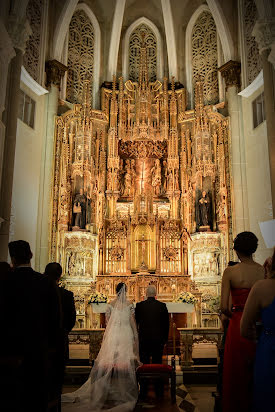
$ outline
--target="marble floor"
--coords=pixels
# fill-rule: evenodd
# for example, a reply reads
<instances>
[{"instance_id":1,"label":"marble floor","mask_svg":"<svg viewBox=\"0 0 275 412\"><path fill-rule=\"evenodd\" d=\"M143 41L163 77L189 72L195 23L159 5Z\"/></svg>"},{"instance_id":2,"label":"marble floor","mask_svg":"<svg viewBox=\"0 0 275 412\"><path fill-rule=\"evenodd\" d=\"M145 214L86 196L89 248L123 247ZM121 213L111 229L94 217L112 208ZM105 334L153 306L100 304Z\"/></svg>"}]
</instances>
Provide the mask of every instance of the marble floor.
<instances>
[{"instance_id":1,"label":"marble floor","mask_svg":"<svg viewBox=\"0 0 275 412\"><path fill-rule=\"evenodd\" d=\"M193 384L191 385L185 385L186 388L192 400L194 407L186 402L184 409L177 407L180 403L180 399L177 399L177 405L172 405L170 400L168 387L166 388L163 399L156 399L153 389L149 391L146 401L141 401L139 400L134 411L135 412L145 412L146 410L154 412L182 412L180 411L189 412L214 412L214 399L211 393L215 391L215 386L211 386L206 384ZM63 392L65 393L72 392L78 388L78 386L68 385L70 386L65 386Z\"/></svg>"},{"instance_id":2,"label":"marble floor","mask_svg":"<svg viewBox=\"0 0 275 412\"><path fill-rule=\"evenodd\" d=\"M212 394L216 389L216 387L205 384L193 384L191 385L186 385L186 387L193 401L196 406L196 412L213 412L214 410L214 398Z\"/></svg>"}]
</instances>

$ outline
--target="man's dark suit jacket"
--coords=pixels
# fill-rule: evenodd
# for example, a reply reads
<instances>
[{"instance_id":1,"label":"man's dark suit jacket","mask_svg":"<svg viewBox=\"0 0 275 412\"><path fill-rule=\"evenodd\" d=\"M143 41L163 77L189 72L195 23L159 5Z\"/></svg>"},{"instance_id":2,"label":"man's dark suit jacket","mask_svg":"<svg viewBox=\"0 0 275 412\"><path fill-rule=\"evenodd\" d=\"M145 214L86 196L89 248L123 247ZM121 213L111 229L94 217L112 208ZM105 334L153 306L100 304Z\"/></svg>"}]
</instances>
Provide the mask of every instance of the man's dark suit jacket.
<instances>
[{"instance_id":1,"label":"man's dark suit jacket","mask_svg":"<svg viewBox=\"0 0 275 412\"><path fill-rule=\"evenodd\" d=\"M166 304L161 302L157 300L153 297L149 297L147 300L140 302L136 304L135 315L137 325L139 334L139 339L141 342L150 340L157 341L163 344L167 343L169 331L169 316Z\"/></svg>"},{"instance_id":2,"label":"man's dark suit jacket","mask_svg":"<svg viewBox=\"0 0 275 412\"><path fill-rule=\"evenodd\" d=\"M2 311L1 318L5 316L2 324L9 335L7 349L8 353L25 356L33 356L40 355L45 350L51 350L55 348L58 342L60 330L60 307L57 290L47 277L35 271L30 267L24 267L22 266L12 271L2 285L3 286L4 298L1 304Z\"/></svg>"},{"instance_id":3,"label":"man's dark suit jacket","mask_svg":"<svg viewBox=\"0 0 275 412\"><path fill-rule=\"evenodd\" d=\"M35 271L30 267L21 266L9 273L1 283L0 302L0 320L4 335L0 343L0 355L6 365L1 371L5 371L6 375L3 380L8 402L16 402L9 410L38 412L46 410L48 393L48 378L47 378L49 362L52 355L57 349L60 341L60 304L57 289L47 277ZM12 398L8 395L9 391L13 394Z\"/></svg>"},{"instance_id":4,"label":"man's dark suit jacket","mask_svg":"<svg viewBox=\"0 0 275 412\"><path fill-rule=\"evenodd\" d=\"M64 334L65 348L65 359L68 359L69 355L69 345L68 336L73 327L74 327L76 319L76 313L74 300L74 296L72 292L62 287L59 287L58 289L60 297L61 303L62 322L63 326Z\"/></svg>"}]
</instances>

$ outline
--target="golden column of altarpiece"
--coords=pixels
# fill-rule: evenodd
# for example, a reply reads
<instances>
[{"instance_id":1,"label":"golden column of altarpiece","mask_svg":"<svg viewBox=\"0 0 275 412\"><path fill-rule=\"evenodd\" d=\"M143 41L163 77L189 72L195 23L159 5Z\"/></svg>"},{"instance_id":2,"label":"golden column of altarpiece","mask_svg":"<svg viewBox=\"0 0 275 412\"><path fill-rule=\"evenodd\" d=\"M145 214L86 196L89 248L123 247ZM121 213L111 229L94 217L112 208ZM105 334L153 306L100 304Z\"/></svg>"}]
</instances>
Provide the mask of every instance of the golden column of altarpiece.
<instances>
[{"instance_id":1,"label":"golden column of altarpiece","mask_svg":"<svg viewBox=\"0 0 275 412\"><path fill-rule=\"evenodd\" d=\"M55 132L55 147L50 250L50 260L62 263L65 285L75 293L79 327L87 327L87 300L93 288L106 293L111 297L115 295L115 287L121 280L127 284L130 299L138 301L143 298L147 284L155 284L160 300L170 301L181 291L190 290L198 296L197 326L217 326L217 310L221 276L228 259L231 236L230 149L229 120L219 112L225 104L204 105L202 83L195 84L195 109L186 111L186 92L183 86L173 81L169 85L167 79L150 83L148 79L146 49L141 47L139 82L123 82L123 78L101 88L101 110L94 110L90 104L90 82L85 80L82 104L75 104L72 109L57 118Z\"/></svg>"}]
</instances>

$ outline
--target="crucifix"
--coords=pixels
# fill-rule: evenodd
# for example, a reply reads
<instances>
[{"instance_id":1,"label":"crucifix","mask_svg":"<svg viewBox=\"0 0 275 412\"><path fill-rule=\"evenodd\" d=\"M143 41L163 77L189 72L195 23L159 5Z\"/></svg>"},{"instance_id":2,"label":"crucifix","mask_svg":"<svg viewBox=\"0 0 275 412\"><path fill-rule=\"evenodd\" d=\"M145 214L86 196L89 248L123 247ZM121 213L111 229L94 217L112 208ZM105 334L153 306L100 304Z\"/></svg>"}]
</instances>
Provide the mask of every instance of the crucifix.
<instances>
[{"instance_id":1,"label":"crucifix","mask_svg":"<svg viewBox=\"0 0 275 412\"><path fill-rule=\"evenodd\" d=\"M150 242L150 239L145 239L144 233L143 235L142 233L142 237L143 238L135 240L138 242L141 242L142 260L141 264L139 269L142 271L148 270L148 267L145 262L145 254L146 242Z\"/></svg>"}]
</instances>

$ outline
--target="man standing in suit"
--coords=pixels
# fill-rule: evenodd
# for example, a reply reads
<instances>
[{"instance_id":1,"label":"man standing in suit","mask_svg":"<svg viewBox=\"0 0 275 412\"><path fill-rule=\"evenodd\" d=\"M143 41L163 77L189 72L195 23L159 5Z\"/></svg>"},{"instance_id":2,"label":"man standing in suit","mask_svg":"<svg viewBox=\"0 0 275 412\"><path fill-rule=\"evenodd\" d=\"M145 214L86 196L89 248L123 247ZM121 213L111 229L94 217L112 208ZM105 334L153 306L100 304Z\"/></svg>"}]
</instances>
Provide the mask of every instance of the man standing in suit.
<instances>
[{"instance_id":1,"label":"man standing in suit","mask_svg":"<svg viewBox=\"0 0 275 412\"><path fill-rule=\"evenodd\" d=\"M28 242L20 240L9 243L9 251L13 268L4 284L5 289L0 304L0 313L1 323L4 328L4 334L1 340L1 357L4 353L7 360L6 368L7 374L4 381L3 394L1 398L1 406L3 410L21 412L46 412L48 402L48 377L49 361L52 355L57 349L60 330L60 314L58 296L56 289L46 277L32 269L30 264L32 253Z\"/></svg>"},{"instance_id":2,"label":"man standing in suit","mask_svg":"<svg viewBox=\"0 0 275 412\"><path fill-rule=\"evenodd\" d=\"M53 396L59 398L59 410L61 410L61 396L66 363L69 358L69 340L68 336L75 324L76 318L76 313L74 300L74 296L72 292L62 287L59 287L59 283L62 275L62 268L60 264L56 262L48 264L45 269L45 274L57 288L60 302L62 325L62 330L60 338L60 347L57 353L52 381Z\"/></svg>"},{"instance_id":3,"label":"man standing in suit","mask_svg":"<svg viewBox=\"0 0 275 412\"><path fill-rule=\"evenodd\" d=\"M168 339L169 329L169 316L166 304L156 300L156 287L150 284L146 290L147 300L137 303L135 312L135 316L139 335L140 357L141 362L145 364L150 363L150 357L152 357L152 363L157 364L161 364L162 362L163 348Z\"/></svg>"}]
</instances>

